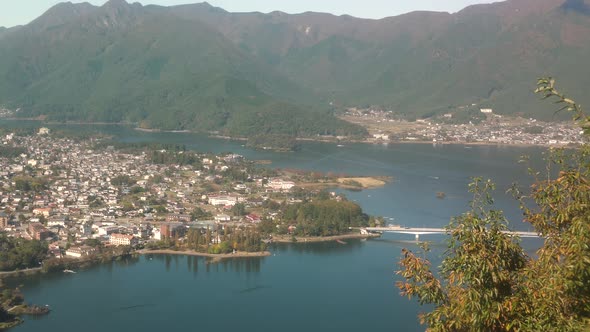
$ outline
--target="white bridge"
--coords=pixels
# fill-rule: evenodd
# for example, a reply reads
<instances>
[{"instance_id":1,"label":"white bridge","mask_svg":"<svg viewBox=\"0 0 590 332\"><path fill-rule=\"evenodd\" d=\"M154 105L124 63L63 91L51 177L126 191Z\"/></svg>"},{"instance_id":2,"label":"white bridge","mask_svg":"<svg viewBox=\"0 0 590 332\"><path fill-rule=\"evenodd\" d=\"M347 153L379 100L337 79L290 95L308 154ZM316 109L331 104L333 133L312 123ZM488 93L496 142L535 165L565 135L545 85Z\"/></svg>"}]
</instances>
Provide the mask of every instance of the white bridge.
<instances>
[{"instance_id":1,"label":"white bridge","mask_svg":"<svg viewBox=\"0 0 590 332\"><path fill-rule=\"evenodd\" d=\"M410 234L415 235L416 240L419 240L420 235L439 234L448 234L449 230L441 228L417 228L397 226L390 226L386 227L371 227L359 228L361 233L378 232L386 232L402 234ZM516 235L523 238L536 238L540 237L538 233L533 232L513 231L503 231L503 233L512 235Z\"/></svg>"}]
</instances>

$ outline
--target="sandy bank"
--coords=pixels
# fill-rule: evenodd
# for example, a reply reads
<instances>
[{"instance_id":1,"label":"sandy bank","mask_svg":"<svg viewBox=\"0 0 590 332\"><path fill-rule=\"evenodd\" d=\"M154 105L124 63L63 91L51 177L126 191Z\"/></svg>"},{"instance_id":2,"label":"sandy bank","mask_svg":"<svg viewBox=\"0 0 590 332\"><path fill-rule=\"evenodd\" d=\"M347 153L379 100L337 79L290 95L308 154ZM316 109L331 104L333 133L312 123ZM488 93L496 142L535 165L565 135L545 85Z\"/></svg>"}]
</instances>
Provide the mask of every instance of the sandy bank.
<instances>
[{"instance_id":1,"label":"sandy bank","mask_svg":"<svg viewBox=\"0 0 590 332\"><path fill-rule=\"evenodd\" d=\"M298 188L299 187L311 189L316 188L337 188L356 190L368 189L372 189L379 188L385 185L389 182L391 182L392 178L383 176L368 176L366 177L341 177L334 180L329 181L325 182L305 182L297 183Z\"/></svg>"},{"instance_id":2,"label":"sandy bank","mask_svg":"<svg viewBox=\"0 0 590 332\"><path fill-rule=\"evenodd\" d=\"M361 185L365 189L372 188L376 188L384 186L388 180L383 177L342 177L337 179L338 183L346 185L348 184L353 186L357 183Z\"/></svg>"}]
</instances>

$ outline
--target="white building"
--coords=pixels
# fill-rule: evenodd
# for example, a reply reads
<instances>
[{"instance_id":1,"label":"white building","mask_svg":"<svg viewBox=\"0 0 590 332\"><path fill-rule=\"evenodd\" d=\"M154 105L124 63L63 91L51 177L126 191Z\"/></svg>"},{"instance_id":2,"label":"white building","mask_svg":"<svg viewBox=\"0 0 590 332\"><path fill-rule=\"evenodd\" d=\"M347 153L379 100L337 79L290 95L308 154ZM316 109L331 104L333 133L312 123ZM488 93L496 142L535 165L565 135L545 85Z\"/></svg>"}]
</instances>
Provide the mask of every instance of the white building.
<instances>
[{"instance_id":1,"label":"white building","mask_svg":"<svg viewBox=\"0 0 590 332\"><path fill-rule=\"evenodd\" d=\"M64 220L50 220L47 222L47 226L50 227L60 226L61 227L65 227L66 223Z\"/></svg>"},{"instance_id":2,"label":"white building","mask_svg":"<svg viewBox=\"0 0 590 332\"><path fill-rule=\"evenodd\" d=\"M92 254L95 252L95 249L91 247L85 246L81 246L83 247L73 247L69 248L66 252L66 256L68 256L78 258Z\"/></svg>"},{"instance_id":3,"label":"white building","mask_svg":"<svg viewBox=\"0 0 590 332\"><path fill-rule=\"evenodd\" d=\"M284 181L281 179L273 179L266 185L274 190L289 190L295 186L295 183L291 181Z\"/></svg>"},{"instance_id":4,"label":"white building","mask_svg":"<svg viewBox=\"0 0 590 332\"><path fill-rule=\"evenodd\" d=\"M238 201L238 197L232 196L228 196L222 195L224 196L211 196L208 198L208 202L210 205L219 206L234 206Z\"/></svg>"},{"instance_id":5,"label":"white building","mask_svg":"<svg viewBox=\"0 0 590 332\"><path fill-rule=\"evenodd\" d=\"M152 230L152 234L154 239L157 240L162 240L161 232L159 228L155 227Z\"/></svg>"},{"instance_id":6,"label":"white building","mask_svg":"<svg viewBox=\"0 0 590 332\"><path fill-rule=\"evenodd\" d=\"M110 244L118 246L123 245L129 246L132 245L136 244L137 242L136 238L132 235L127 235L115 233L110 235Z\"/></svg>"},{"instance_id":7,"label":"white building","mask_svg":"<svg viewBox=\"0 0 590 332\"><path fill-rule=\"evenodd\" d=\"M46 128L47 127L43 127L39 129L38 134L39 135L48 135L50 133L50 129Z\"/></svg>"},{"instance_id":8,"label":"white building","mask_svg":"<svg viewBox=\"0 0 590 332\"><path fill-rule=\"evenodd\" d=\"M231 217L228 215L224 214L220 214L215 216L215 221L218 222L227 222L231 221Z\"/></svg>"},{"instance_id":9,"label":"white building","mask_svg":"<svg viewBox=\"0 0 590 332\"><path fill-rule=\"evenodd\" d=\"M387 134L375 134L372 136L376 139L383 140L389 140L389 135Z\"/></svg>"}]
</instances>

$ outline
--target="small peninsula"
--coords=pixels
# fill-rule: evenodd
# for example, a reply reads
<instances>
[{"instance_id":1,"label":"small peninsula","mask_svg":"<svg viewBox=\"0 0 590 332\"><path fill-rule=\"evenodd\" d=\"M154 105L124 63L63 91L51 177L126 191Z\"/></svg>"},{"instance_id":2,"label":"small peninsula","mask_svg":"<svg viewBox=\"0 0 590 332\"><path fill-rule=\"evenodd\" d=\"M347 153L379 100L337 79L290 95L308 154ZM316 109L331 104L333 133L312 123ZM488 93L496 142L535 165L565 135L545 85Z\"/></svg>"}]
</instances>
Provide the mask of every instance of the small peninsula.
<instances>
[{"instance_id":1,"label":"small peninsula","mask_svg":"<svg viewBox=\"0 0 590 332\"><path fill-rule=\"evenodd\" d=\"M156 143L121 143L104 136L73 135L65 131L53 132L47 128L0 130L0 166L11 171L0 177L0 185L7 189L0 194L7 204L0 205L0 246L0 277L34 273L75 271L90 265L128 259L139 254L177 254L207 257L215 260L269 256L269 243L334 241L377 236L351 233L351 228L385 225L383 218L366 215L357 203L332 190L338 188L361 190L380 187L392 180L387 177L352 175L299 170L270 168L269 164L247 160L243 156L231 153L217 154L194 152L183 145Z\"/></svg>"}]
</instances>

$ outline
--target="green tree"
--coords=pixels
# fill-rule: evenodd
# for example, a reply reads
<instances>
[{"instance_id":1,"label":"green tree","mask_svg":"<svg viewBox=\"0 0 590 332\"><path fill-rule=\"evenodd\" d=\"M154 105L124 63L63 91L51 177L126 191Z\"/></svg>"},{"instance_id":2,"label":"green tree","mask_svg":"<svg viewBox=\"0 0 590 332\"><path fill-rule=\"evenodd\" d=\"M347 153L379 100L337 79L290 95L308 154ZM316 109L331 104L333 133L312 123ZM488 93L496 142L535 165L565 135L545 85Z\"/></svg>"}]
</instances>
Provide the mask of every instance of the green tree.
<instances>
[{"instance_id":1,"label":"green tree","mask_svg":"<svg viewBox=\"0 0 590 332\"><path fill-rule=\"evenodd\" d=\"M137 182L130 177L131 176L125 175L120 175L111 179L111 184L115 186L130 186L135 184Z\"/></svg>"},{"instance_id":2,"label":"green tree","mask_svg":"<svg viewBox=\"0 0 590 332\"><path fill-rule=\"evenodd\" d=\"M296 235L305 236L328 236L341 234L349 232L349 227L360 227L369 225L369 216L364 213L359 205L344 199L340 201L329 199L329 195L324 198L315 200L311 202L305 202L287 205L282 209L281 222L290 225L297 225ZM281 228L276 231L281 233Z\"/></svg>"},{"instance_id":3,"label":"green tree","mask_svg":"<svg viewBox=\"0 0 590 332\"><path fill-rule=\"evenodd\" d=\"M210 218L212 217L212 214L210 212L206 211L200 207L196 206L191 213L191 218L194 220Z\"/></svg>"},{"instance_id":4,"label":"green tree","mask_svg":"<svg viewBox=\"0 0 590 332\"><path fill-rule=\"evenodd\" d=\"M102 242L98 239L87 239L82 243L85 245L92 247L102 247Z\"/></svg>"},{"instance_id":5,"label":"green tree","mask_svg":"<svg viewBox=\"0 0 590 332\"><path fill-rule=\"evenodd\" d=\"M39 263L45 258L48 250L47 243L35 240L27 240L23 238L17 238L9 237L4 233L0 233L0 271L9 271L19 269L35 267L39 267Z\"/></svg>"},{"instance_id":6,"label":"green tree","mask_svg":"<svg viewBox=\"0 0 590 332\"><path fill-rule=\"evenodd\" d=\"M246 208L244 204L242 203L238 203L233 206L232 205L231 212L232 212L234 216L243 216L247 214Z\"/></svg>"},{"instance_id":7,"label":"green tree","mask_svg":"<svg viewBox=\"0 0 590 332\"><path fill-rule=\"evenodd\" d=\"M420 315L421 322L428 325L428 331L578 331L583 329L590 310L590 147L586 144L573 151L556 150L551 152L546 174L537 177L530 193L523 193L515 187L512 191L520 202L526 219L545 240L535 257L526 256L516 237L506 236L507 222L500 212L492 209L492 182L476 179L470 189L474 196L470 211L452 220L448 227L450 239L438 276L432 270L426 255L428 248L425 244L421 253L414 253L404 248L398 273L405 280L397 282L402 294L417 298L420 304L433 304L432 311ZM583 114L580 106L556 90L553 78L539 79L537 92L563 105L562 109L572 112L586 134L590 134L590 118ZM535 202L531 208L527 202Z\"/></svg>"},{"instance_id":8,"label":"green tree","mask_svg":"<svg viewBox=\"0 0 590 332\"><path fill-rule=\"evenodd\" d=\"M23 176L14 178L15 188L17 190L28 192L28 191L39 192L48 189L48 182L46 178L41 178L26 176Z\"/></svg>"},{"instance_id":9,"label":"green tree","mask_svg":"<svg viewBox=\"0 0 590 332\"><path fill-rule=\"evenodd\" d=\"M0 306L0 323L3 323L12 321L16 318L15 317L7 312L4 308Z\"/></svg>"}]
</instances>

